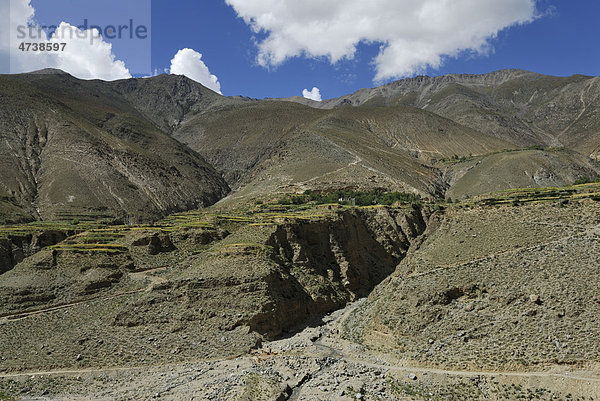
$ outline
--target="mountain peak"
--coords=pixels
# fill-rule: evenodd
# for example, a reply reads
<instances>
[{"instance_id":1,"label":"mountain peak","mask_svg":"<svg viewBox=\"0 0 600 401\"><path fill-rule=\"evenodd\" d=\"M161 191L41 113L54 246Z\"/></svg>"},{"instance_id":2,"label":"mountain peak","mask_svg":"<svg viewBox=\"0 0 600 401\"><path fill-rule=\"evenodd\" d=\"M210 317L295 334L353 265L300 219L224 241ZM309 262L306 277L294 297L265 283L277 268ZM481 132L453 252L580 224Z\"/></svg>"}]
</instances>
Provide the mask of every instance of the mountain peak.
<instances>
[{"instance_id":1,"label":"mountain peak","mask_svg":"<svg viewBox=\"0 0 600 401\"><path fill-rule=\"evenodd\" d=\"M27 73L25 74L32 75L57 75L68 76L72 76L72 75L60 69L52 68L46 68L44 69L38 70Z\"/></svg>"}]
</instances>

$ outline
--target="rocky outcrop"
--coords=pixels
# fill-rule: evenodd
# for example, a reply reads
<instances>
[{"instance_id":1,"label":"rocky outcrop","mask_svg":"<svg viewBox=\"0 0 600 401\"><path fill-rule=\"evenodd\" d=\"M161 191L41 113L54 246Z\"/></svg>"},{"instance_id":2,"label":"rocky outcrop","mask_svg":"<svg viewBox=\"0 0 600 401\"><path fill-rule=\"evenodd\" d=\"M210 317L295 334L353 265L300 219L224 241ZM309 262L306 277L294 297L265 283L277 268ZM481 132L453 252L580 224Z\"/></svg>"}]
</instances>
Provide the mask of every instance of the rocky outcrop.
<instances>
[{"instance_id":1,"label":"rocky outcrop","mask_svg":"<svg viewBox=\"0 0 600 401\"><path fill-rule=\"evenodd\" d=\"M414 240L424 232L429 212L419 206L406 209L387 208L344 211L331 218L312 221L295 221L278 225L264 240L264 247L259 253L248 245L239 247L237 252L220 253L197 264L198 275L155 286L149 294L118 313L113 323L118 326L133 327L155 324L166 324L179 314L183 314L186 321L218 327L228 331L243 326L265 338L273 338L313 318L343 307L355 299L367 296L374 287L395 271L397 265L403 259ZM229 232L201 230L173 235L174 245L167 234L138 235L132 243L134 247L147 247L149 253L169 252L190 242L197 246L205 243L209 235L225 238Z\"/></svg>"},{"instance_id":2,"label":"rocky outcrop","mask_svg":"<svg viewBox=\"0 0 600 401\"><path fill-rule=\"evenodd\" d=\"M0 274L10 270L17 264L26 258L38 252L42 249L57 244L75 233L71 232L55 230L46 231L24 235L9 235L8 237L0 239Z\"/></svg>"},{"instance_id":3,"label":"rocky outcrop","mask_svg":"<svg viewBox=\"0 0 600 401\"><path fill-rule=\"evenodd\" d=\"M167 234L154 233L149 235L142 235L136 239L131 242L132 246L138 247L145 246L148 254L152 255L156 255L162 253L170 252L176 249L170 238Z\"/></svg>"}]
</instances>

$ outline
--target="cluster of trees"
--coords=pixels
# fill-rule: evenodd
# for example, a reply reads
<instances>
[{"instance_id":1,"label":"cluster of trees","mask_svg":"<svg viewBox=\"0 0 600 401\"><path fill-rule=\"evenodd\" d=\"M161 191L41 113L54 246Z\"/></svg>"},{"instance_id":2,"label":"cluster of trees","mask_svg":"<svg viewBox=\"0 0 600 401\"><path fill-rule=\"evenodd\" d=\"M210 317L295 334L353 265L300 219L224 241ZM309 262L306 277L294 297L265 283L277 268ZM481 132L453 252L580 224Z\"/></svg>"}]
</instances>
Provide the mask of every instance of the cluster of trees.
<instances>
[{"instance_id":1,"label":"cluster of trees","mask_svg":"<svg viewBox=\"0 0 600 401\"><path fill-rule=\"evenodd\" d=\"M316 204L321 204L336 203L348 205L364 206L375 205L392 205L396 203L410 204L422 201L419 195L402 192L389 192L382 188L378 188L373 190L363 191L352 190L320 191L307 190L303 194L297 195L287 196L279 200L279 204L293 204L298 205L311 203Z\"/></svg>"}]
</instances>

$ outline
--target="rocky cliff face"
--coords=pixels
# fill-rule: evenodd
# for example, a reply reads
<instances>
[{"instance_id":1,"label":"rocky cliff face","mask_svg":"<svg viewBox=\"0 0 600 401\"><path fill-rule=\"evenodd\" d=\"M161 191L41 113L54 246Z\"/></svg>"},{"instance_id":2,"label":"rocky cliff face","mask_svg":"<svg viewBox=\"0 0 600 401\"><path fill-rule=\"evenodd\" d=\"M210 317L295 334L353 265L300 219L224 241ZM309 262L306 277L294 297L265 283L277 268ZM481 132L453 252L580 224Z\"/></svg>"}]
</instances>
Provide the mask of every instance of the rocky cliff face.
<instances>
[{"instance_id":1,"label":"rocky cliff face","mask_svg":"<svg viewBox=\"0 0 600 401\"><path fill-rule=\"evenodd\" d=\"M336 286L335 292L346 293L350 299L365 296L376 285L395 270L396 265L404 256L414 238L422 233L426 225L422 210L416 208L407 213L387 210L367 211L359 211L341 214L338 220L313 223L299 223L280 226L267 242L273 249L273 260L291 271L302 270L305 275L313 277L318 276ZM312 290L308 281L305 286L314 299L318 297L319 287Z\"/></svg>"},{"instance_id":2,"label":"rocky cliff face","mask_svg":"<svg viewBox=\"0 0 600 401\"><path fill-rule=\"evenodd\" d=\"M341 308L349 302L369 294L373 288L394 271L415 238L423 232L426 226L426 214L418 207L407 212L383 209L340 214L336 220L287 224L277 228L265 243L273 250L269 256L281 273L295 285L283 287L269 279L271 296L284 300L289 298L289 302L275 302L276 308L263 310L249 321L250 328L269 337L279 334L287 328L293 327L309 316L323 314Z\"/></svg>"},{"instance_id":3,"label":"rocky cliff face","mask_svg":"<svg viewBox=\"0 0 600 401\"><path fill-rule=\"evenodd\" d=\"M10 270L24 259L33 255L46 247L54 245L64 240L75 233L71 231L48 230L29 234L18 235L9 235L5 238L0 238L0 274Z\"/></svg>"}]
</instances>

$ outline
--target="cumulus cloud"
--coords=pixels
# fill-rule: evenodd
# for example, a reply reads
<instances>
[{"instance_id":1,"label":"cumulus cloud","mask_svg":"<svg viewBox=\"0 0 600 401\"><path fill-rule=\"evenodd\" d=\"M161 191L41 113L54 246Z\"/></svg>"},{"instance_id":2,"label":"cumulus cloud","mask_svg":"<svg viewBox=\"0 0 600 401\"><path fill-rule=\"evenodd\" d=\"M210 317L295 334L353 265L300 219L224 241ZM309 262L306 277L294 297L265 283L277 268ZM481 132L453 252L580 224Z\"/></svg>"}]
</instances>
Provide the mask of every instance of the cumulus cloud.
<instances>
[{"instance_id":1,"label":"cumulus cloud","mask_svg":"<svg viewBox=\"0 0 600 401\"><path fill-rule=\"evenodd\" d=\"M439 68L445 56L455 57L465 50L484 54L490 47L490 41L502 30L508 27L533 21L537 17L536 0L355 0L333 1L311 0L225 0L257 34L263 33L267 36L258 43L258 63L263 66L276 66L291 57L327 57L332 64L342 59L352 59L360 42L380 44L380 52L373 61L376 69L375 81L412 75L420 72L428 67Z\"/></svg>"},{"instance_id":2,"label":"cumulus cloud","mask_svg":"<svg viewBox=\"0 0 600 401\"><path fill-rule=\"evenodd\" d=\"M202 60L202 54L186 47L185 49L179 50L171 61L170 73L172 74L183 75L199 83L216 92L221 94L221 86L216 75L211 74L208 68Z\"/></svg>"},{"instance_id":3,"label":"cumulus cloud","mask_svg":"<svg viewBox=\"0 0 600 401\"><path fill-rule=\"evenodd\" d=\"M118 79L129 78L132 76L122 60L116 60L115 56L112 52L112 44L103 41L97 30L90 30L83 32L77 28L67 23L62 22L55 33L48 41L57 43L66 42L65 52L56 52L56 64L57 68L64 70L77 77L84 79L94 79L113 80ZM65 37L69 39L65 40L59 32L70 32L79 32L79 35L68 33ZM90 38L97 38L91 41Z\"/></svg>"},{"instance_id":4,"label":"cumulus cloud","mask_svg":"<svg viewBox=\"0 0 600 401\"><path fill-rule=\"evenodd\" d=\"M49 38L45 31L35 24L34 17L35 11L28 0L11 0L2 7L10 7L10 23L6 25L0 25L0 35L3 39L0 43L0 54L2 58L10 60L10 73L28 72L45 68L57 68L65 71L81 79L97 79L112 80L132 77L122 60L117 60L112 51L112 45L104 40L95 29L82 30L63 21ZM67 43L63 51L49 52L19 51L17 45L22 42L49 43ZM26 32L25 38L20 34Z\"/></svg>"},{"instance_id":5,"label":"cumulus cloud","mask_svg":"<svg viewBox=\"0 0 600 401\"><path fill-rule=\"evenodd\" d=\"M303 97L309 99L316 101L321 102L322 100L321 94L319 88L315 87L313 87L313 88L310 92L308 89L304 89L303 92Z\"/></svg>"}]
</instances>

